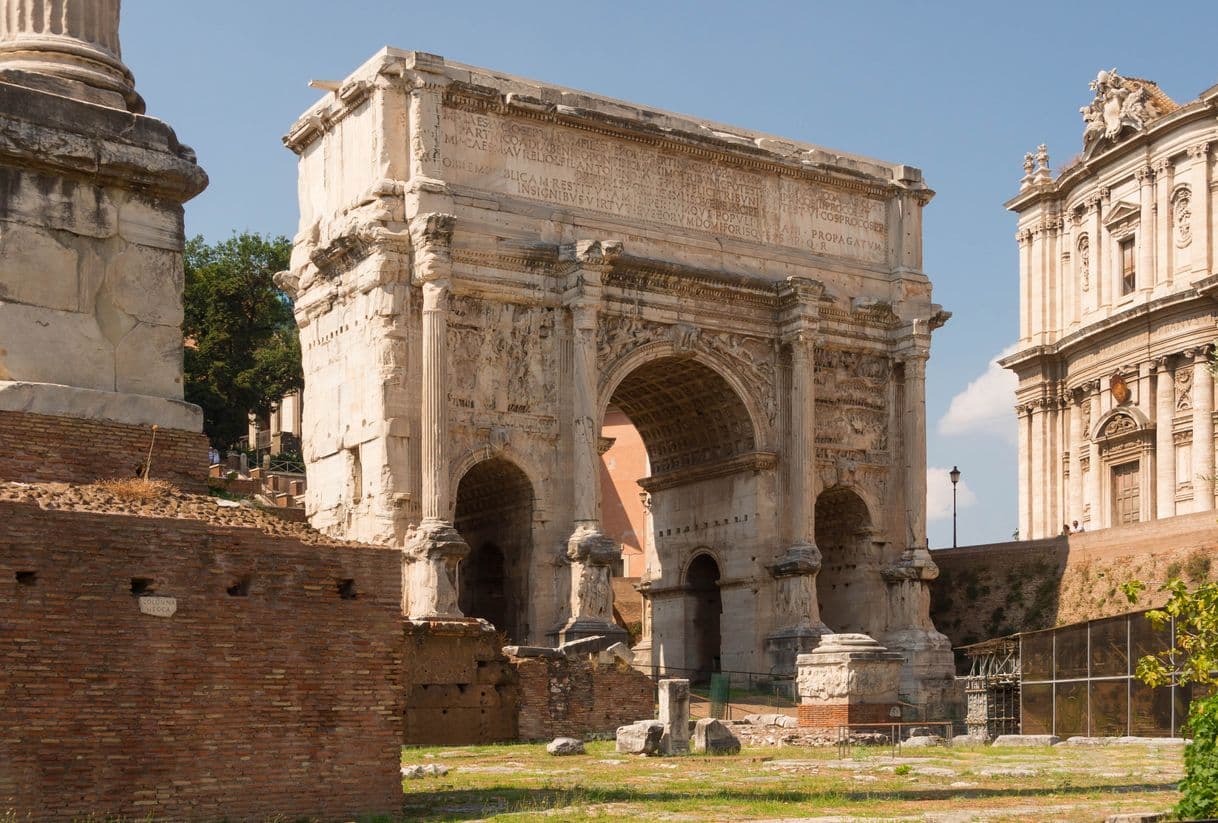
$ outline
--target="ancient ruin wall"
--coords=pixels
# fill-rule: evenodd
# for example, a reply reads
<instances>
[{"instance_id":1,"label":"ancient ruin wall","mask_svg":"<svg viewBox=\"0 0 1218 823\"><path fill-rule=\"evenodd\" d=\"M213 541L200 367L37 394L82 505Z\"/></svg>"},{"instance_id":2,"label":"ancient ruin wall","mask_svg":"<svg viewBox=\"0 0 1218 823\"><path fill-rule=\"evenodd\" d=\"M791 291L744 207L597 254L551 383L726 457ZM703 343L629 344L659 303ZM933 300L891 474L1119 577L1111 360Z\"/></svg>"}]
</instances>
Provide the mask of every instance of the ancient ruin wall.
<instances>
[{"instance_id":1,"label":"ancient ruin wall","mask_svg":"<svg viewBox=\"0 0 1218 823\"><path fill-rule=\"evenodd\" d=\"M400 561L395 551L307 544L245 528L221 527L198 521L42 509L30 504L0 500L0 776L0 809L15 809L19 819L65 819L93 815L189 819L261 819L272 815L336 817L396 810L400 806L401 678ZM132 586L177 600L171 618L144 614Z\"/></svg>"},{"instance_id":2,"label":"ancient ruin wall","mask_svg":"<svg viewBox=\"0 0 1218 823\"><path fill-rule=\"evenodd\" d=\"M206 482L207 440L203 434L179 429L160 429L154 434L149 427L71 417L0 411L0 479L27 482L55 481L84 483L105 478L132 477L148 468L149 478L168 480L183 490L204 491Z\"/></svg>"},{"instance_id":3,"label":"ancient ruin wall","mask_svg":"<svg viewBox=\"0 0 1218 823\"><path fill-rule=\"evenodd\" d=\"M653 717L655 710L655 686L648 677L622 663L599 663L594 659L571 660L567 658L509 657L516 672L520 689L519 738L525 740L544 740L559 736L581 737L589 732L610 732L622 725Z\"/></svg>"},{"instance_id":4,"label":"ancient ruin wall","mask_svg":"<svg viewBox=\"0 0 1218 823\"><path fill-rule=\"evenodd\" d=\"M1119 587L1128 580L1139 579L1147 584L1147 591L1137 608L1160 605L1165 598L1158 590L1168 579L1179 578L1192 585L1218 578L1218 525L1212 513L1197 513L1123 527L1036 541L1024 541L934 551L933 556L941 575L931 587L934 624L957 646L1020 631L1028 631L1124 613L1133 609Z\"/></svg>"}]
</instances>

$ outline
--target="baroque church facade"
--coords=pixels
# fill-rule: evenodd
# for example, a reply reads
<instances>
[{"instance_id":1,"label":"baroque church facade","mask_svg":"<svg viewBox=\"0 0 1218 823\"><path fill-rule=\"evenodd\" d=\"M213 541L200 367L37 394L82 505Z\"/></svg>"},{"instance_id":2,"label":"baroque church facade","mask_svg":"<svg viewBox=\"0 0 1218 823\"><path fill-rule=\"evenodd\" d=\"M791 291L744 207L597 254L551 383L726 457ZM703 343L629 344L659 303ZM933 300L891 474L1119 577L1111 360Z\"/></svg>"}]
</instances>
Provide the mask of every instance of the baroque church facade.
<instances>
[{"instance_id":1,"label":"baroque church facade","mask_svg":"<svg viewBox=\"0 0 1218 823\"><path fill-rule=\"evenodd\" d=\"M1215 509L1214 379L1211 366L1218 313L1218 280L1213 265L1218 226L1214 219L1214 174L1211 155L1218 138L1218 85L1188 103L1176 104L1151 81L1121 76L1114 70L1101 72L1090 85L1095 99L1080 110L1084 121L1083 152L1055 176L1050 170L1045 146L1027 157L1019 194L1005 205L1018 215L1020 330L1018 350L1000 362L1018 376L1019 537L1035 539L1057 535L1065 527L1097 530Z\"/></svg>"}]
</instances>

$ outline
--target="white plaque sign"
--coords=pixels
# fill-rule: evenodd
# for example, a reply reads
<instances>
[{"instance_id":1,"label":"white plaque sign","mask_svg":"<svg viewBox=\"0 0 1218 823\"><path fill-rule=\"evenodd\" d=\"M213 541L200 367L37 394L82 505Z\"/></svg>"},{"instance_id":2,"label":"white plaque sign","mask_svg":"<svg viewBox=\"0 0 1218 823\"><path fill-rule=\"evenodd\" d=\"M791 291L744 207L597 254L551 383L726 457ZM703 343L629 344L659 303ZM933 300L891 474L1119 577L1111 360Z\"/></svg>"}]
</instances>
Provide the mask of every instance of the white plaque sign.
<instances>
[{"instance_id":1,"label":"white plaque sign","mask_svg":"<svg viewBox=\"0 0 1218 823\"><path fill-rule=\"evenodd\" d=\"M177 605L176 598L165 596L140 596L138 598L140 613L147 615L161 617L171 617L176 613Z\"/></svg>"},{"instance_id":2,"label":"white plaque sign","mask_svg":"<svg viewBox=\"0 0 1218 823\"><path fill-rule=\"evenodd\" d=\"M446 108L442 119L443 141L441 162L448 182L576 210L591 211L633 220L875 263L885 262L888 248L887 205L885 200L827 186L793 176L741 168L623 139L616 139L569 127Z\"/></svg>"}]
</instances>

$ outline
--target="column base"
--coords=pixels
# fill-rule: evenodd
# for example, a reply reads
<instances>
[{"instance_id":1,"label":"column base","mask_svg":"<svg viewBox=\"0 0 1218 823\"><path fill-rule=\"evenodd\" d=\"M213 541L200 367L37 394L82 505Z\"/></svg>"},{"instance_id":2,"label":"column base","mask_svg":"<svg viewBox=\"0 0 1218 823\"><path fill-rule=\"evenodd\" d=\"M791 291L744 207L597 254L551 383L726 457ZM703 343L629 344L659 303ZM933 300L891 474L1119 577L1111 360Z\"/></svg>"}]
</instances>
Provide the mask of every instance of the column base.
<instances>
[{"instance_id":1,"label":"column base","mask_svg":"<svg viewBox=\"0 0 1218 823\"><path fill-rule=\"evenodd\" d=\"M437 520L424 520L403 546L403 613L411 620L443 620L464 618L457 605L456 573L459 562L470 553L470 548L451 524Z\"/></svg>"},{"instance_id":2,"label":"column base","mask_svg":"<svg viewBox=\"0 0 1218 823\"><path fill-rule=\"evenodd\" d=\"M900 693L903 700L918 707L921 717L912 719L937 720L955 716L954 707L963 700L963 694L956 694L954 653L947 637L935 630L915 627L886 633L883 638L884 645L892 651L900 652L904 658L900 678Z\"/></svg>"},{"instance_id":3,"label":"column base","mask_svg":"<svg viewBox=\"0 0 1218 823\"><path fill-rule=\"evenodd\" d=\"M765 643L766 651L770 661L770 674L778 676L794 676L796 672L796 658L801 654L809 653L816 649L824 636L834 634L831 630L821 622L814 625L803 625L783 628L766 636Z\"/></svg>"}]
</instances>

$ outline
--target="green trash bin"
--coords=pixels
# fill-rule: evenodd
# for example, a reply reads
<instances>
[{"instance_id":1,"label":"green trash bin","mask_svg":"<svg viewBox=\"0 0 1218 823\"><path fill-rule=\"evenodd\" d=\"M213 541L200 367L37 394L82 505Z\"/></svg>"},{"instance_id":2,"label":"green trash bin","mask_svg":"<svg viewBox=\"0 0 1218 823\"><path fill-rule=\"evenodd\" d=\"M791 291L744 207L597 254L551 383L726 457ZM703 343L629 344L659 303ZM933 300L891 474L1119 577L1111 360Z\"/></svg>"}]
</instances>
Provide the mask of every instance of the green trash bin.
<instances>
[{"instance_id":1,"label":"green trash bin","mask_svg":"<svg viewBox=\"0 0 1218 823\"><path fill-rule=\"evenodd\" d=\"M710 716L721 720L725 718L727 704L730 696L730 677L725 674L711 674L710 681Z\"/></svg>"}]
</instances>

